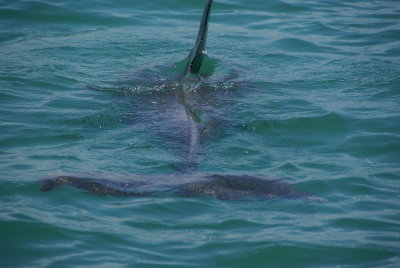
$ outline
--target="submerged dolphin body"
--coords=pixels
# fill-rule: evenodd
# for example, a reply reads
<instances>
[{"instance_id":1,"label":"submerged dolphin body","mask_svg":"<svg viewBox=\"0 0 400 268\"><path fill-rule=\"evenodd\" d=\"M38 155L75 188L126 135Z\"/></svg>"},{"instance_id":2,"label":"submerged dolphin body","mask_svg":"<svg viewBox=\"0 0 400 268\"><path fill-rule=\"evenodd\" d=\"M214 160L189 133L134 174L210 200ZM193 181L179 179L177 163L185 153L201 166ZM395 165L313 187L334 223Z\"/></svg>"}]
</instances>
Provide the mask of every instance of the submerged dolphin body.
<instances>
[{"instance_id":1,"label":"submerged dolphin body","mask_svg":"<svg viewBox=\"0 0 400 268\"><path fill-rule=\"evenodd\" d=\"M105 179L97 179L68 175L59 176L51 179L43 180L39 190L46 192L62 186L68 186L77 188L85 191L89 193L105 196L128 197L142 197L160 195L167 193L172 193L179 196L206 196L224 200L268 199L278 198L299 199L305 199L317 201L322 201L322 199L310 194L300 192L293 189L289 183L281 180L273 179L268 180L255 176L242 175L198 174L176 174L172 175L160 175L157 177L146 178L145 174L138 178L132 175L131 177L117 182L113 180ZM176 180L177 176L180 179Z\"/></svg>"},{"instance_id":2,"label":"submerged dolphin body","mask_svg":"<svg viewBox=\"0 0 400 268\"><path fill-rule=\"evenodd\" d=\"M183 75L187 75L189 73L198 74L201 68L203 61L204 57L206 54L205 48L208 30L208 24L213 0L208 0L208 1L204 9L195 44L189 56L189 59ZM201 120L200 116L195 110L188 99L188 93L181 90L179 95L181 103L184 106L189 126L189 142L188 163L193 166L195 166L195 152L198 145L200 141L200 134L201 130L199 124Z\"/></svg>"},{"instance_id":3,"label":"submerged dolphin body","mask_svg":"<svg viewBox=\"0 0 400 268\"><path fill-rule=\"evenodd\" d=\"M174 83L173 91L170 89L169 96L163 99L169 99L169 105L163 106L170 109L165 110L170 112L168 120L159 120L164 122L172 120L177 121L171 126L178 127L179 133L172 134L177 131L176 129L169 132L176 137L177 141L182 143L187 145L181 146L186 153L182 162L186 171L195 169L196 165L196 156L204 127L200 113L202 108L199 107L200 97L194 89L199 81L194 81L190 79L190 74L195 74L199 79L199 73L206 55L205 49L208 29L208 25L212 6L213 0L208 0L203 12L197 36L196 41L188 57L188 61L184 70L177 83ZM183 89L187 83L195 82L191 85L189 90ZM184 136L185 141L179 140L179 136Z\"/></svg>"},{"instance_id":4,"label":"submerged dolphin body","mask_svg":"<svg viewBox=\"0 0 400 268\"><path fill-rule=\"evenodd\" d=\"M113 179L102 176L97 176L75 175L65 175L43 180L40 187L40 191L49 191L61 186L69 186L81 189L94 194L116 196L120 197L127 196L135 197L150 196L166 192L171 192L178 195L189 196L209 196L224 200L234 200L252 198L274 198L278 197L293 198L318 199L311 195L294 190L288 183L281 180L268 180L261 177L244 175L202 174L194 171L196 167L196 157L201 139L204 133L209 131L208 126L213 120L209 120L219 112L210 105L213 99L209 96L204 98L212 90L211 96L216 97L215 89L202 90L198 79L193 80L192 73L198 76L206 54L205 49L210 13L213 0L208 0L203 13L196 41L190 54L184 71L177 81L164 83L163 87L167 89L147 92L142 95L134 95L139 104L137 112L144 116L138 120L139 127L145 127L153 133L158 133L165 139L164 146L174 146L182 151L182 168L177 173L160 175L130 175L123 179L111 175ZM201 111L212 115L207 120L207 116L202 116Z\"/></svg>"}]
</instances>

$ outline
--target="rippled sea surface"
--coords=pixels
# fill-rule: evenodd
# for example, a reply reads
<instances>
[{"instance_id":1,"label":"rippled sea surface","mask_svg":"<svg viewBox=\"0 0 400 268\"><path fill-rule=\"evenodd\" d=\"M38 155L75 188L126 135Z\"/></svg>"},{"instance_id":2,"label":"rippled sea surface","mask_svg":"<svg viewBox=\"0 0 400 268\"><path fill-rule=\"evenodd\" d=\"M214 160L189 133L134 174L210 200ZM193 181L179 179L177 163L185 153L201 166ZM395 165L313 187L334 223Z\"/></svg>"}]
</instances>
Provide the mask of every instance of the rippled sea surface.
<instances>
[{"instance_id":1,"label":"rippled sea surface","mask_svg":"<svg viewBox=\"0 0 400 268\"><path fill-rule=\"evenodd\" d=\"M229 201L206 197L182 197L166 194L136 198L122 198L92 195L68 187L48 192L39 192L39 181L54 174L85 172L92 174L173 174L181 158L166 146L164 138L136 125L137 120L167 128L152 117L136 119L142 113L137 91L157 91L159 84L175 72L176 65L186 57L193 45L205 0L93 1L26 0L22 1L0 0L0 267L400 267L400 2L396 0L349 1L251 0L215 0L209 30L207 47L209 59L214 66L204 83L218 91L226 90L226 95L220 93L217 108L224 120L222 129L202 143L202 150L197 159L197 172L257 175L290 181L296 189L317 195L327 202L282 199Z\"/></svg>"}]
</instances>

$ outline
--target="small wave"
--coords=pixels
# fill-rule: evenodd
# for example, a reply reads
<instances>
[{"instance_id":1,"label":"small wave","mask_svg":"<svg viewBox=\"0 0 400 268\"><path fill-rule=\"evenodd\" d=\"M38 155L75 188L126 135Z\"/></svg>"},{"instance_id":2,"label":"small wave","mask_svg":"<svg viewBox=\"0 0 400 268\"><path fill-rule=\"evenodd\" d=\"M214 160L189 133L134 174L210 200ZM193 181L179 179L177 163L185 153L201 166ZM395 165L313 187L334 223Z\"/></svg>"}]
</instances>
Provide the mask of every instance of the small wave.
<instances>
[{"instance_id":1,"label":"small wave","mask_svg":"<svg viewBox=\"0 0 400 268\"><path fill-rule=\"evenodd\" d=\"M0 144L2 148L9 148L25 146L32 146L44 144L44 145L59 144L71 142L75 142L83 138L78 134L74 134L61 134L45 135L41 134L37 136L31 135L27 136L11 137L3 138L0 140Z\"/></svg>"},{"instance_id":2,"label":"small wave","mask_svg":"<svg viewBox=\"0 0 400 268\"><path fill-rule=\"evenodd\" d=\"M400 148L399 135L396 134L382 133L363 132L355 135L350 135L344 140L343 144L338 147L338 151L346 152L351 155L364 158L371 159L375 159L380 161L389 162L396 162L400 157Z\"/></svg>"},{"instance_id":3,"label":"small wave","mask_svg":"<svg viewBox=\"0 0 400 268\"><path fill-rule=\"evenodd\" d=\"M333 227L342 229L347 230L351 230L356 229L360 231L361 230L375 230L377 229L384 230L387 232L397 232L398 228L398 224L397 223L382 219L374 219L362 218L356 217L358 218L346 218L334 219L330 221L329 225Z\"/></svg>"},{"instance_id":4,"label":"small wave","mask_svg":"<svg viewBox=\"0 0 400 268\"><path fill-rule=\"evenodd\" d=\"M109 14L105 8L102 12L101 5L96 4L97 8L94 9L89 2L86 6L83 1L78 5L71 3L56 3L53 1L35 0L33 1L18 1L1 9L0 10L0 16L4 19L18 20L19 22L40 23L67 23L71 25L75 24L104 25L125 25L137 21L140 14L134 18L130 16L125 16L120 13L113 13Z\"/></svg>"},{"instance_id":5,"label":"small wave","mask_svg":"<svg viewBox=\"0 0 400 268\"><path fill-rule=\"evenodd\" d=\"M303 117L293 118L278 122L281 126L295 131L301 131L314 132L320 135L321 132L338 133L346 133L351 129L349 121L343 116L339 114L335 113L327 113L327 114L310 117Z\"/></svg>"},{"instance_id":6,"label":"small wave","mask_svg":"<svg viewBox=\"0 0 400 268\"><path fill-rule=\"evenodd\" d=\"M270 64L276 65L278 63L283 63L287 64L291 62L295 63L296 62L300 62L301 60L301 58L297 56L290 55L283 53L269 53L263 56L266 60L270 60Z\"/></svg>"},{"instance_id":7,"label":"small wave","mask_svg":"<svg viewBox=\"0 0 400 268\"><path fill-rule=\"evenodd\" d=\"M323 53L338 52L338 50L334 48L325 46L318 45L312 42L296 38L282 38L271 43L275 46L275 47L281 50L287 51L290 52L298 52L319 53Z\"/></svg>"},{"instance_id":8,"label":"small wave","mask_svg":"<svg viewBox=\"0 0 400 268\"><path fill-rule=\"evenodd\" d=\"M275 128L279 128L279 122L277 121L273 121L263 120L257 119L259 120L252 120L243 124L242 126L245 130L260 134L267 134L271 135L273 131Z\"/></svg>"}]
</instances>

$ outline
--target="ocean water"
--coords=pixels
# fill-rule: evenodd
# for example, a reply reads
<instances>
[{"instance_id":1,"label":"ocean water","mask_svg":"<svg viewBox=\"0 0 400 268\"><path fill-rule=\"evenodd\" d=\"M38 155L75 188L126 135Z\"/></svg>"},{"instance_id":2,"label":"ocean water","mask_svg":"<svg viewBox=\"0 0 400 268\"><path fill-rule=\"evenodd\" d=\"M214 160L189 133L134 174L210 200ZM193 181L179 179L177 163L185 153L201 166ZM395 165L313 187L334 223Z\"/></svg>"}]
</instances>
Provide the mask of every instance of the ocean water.
<instances>
[{"instance_id":1,"label":"ocean water","mask_svg":"<svg viewBox=\"0 0 400 268\"><path fill-rule=\"evenodd\" d=\"M209 66L203 84L219 93L208 99L223 123L201 145L195 172L258 175L290 181L294 188L323 198L325 202L283 199L226 201L208 197L182 197L166 194L136 198L123 198L92 195L67 187L48 192L39 192L39 181L54 174L86 172L94 177L98 174L145 174L149 176L174 173L182 158L163 137L142 125L170 128L142 111L140 94L159 90L161 84L171 79L193 46L205 0L92 1L26 0L22 1L0 0L0 267L400 267L400 2L396 0L349 1L251 0L215 0L210 22L207 46ZM161 101L150 94L146 101Z\"/></svg>"}]
</instances>

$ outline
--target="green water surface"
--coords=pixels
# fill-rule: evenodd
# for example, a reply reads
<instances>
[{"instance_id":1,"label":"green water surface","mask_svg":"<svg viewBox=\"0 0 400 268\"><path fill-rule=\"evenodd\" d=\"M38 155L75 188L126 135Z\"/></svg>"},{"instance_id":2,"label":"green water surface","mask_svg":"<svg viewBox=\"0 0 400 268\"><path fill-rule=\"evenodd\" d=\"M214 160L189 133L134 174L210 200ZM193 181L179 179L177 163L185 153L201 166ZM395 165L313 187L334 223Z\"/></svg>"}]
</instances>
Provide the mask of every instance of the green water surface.
<instances>
[{"instance_id":1,"label":"green water surface","mask_svg":"<svg viewBox=\"0 0 400 268\"><path fill-rule=\"evenodd\" d=\"M92 1L30 0L22 1L0 0L0 267L400 267L400 4L399 0L345 1L253 0L215 0L209 27L207 49L209 58L208 77L202 82L220 92L216 103L222 122L217 131L201 144L196 172L259 175L291 181L296 189L314 194L326 200L322 202L283 199L236 201L166 195L136 198L121 198L90 195L76 189L64 188L44 193L39 191L39 180L57 174L80 172L114 174L167 174L175 172L182 158L167 146L164 138L136 125L141 120L152 125L152 117L146 117L137 98L138 91L156 91L162 82L174 76L193 45L205 0ZM163 129L162 121L153 123Z\"/></svg>"}]
</instances>

